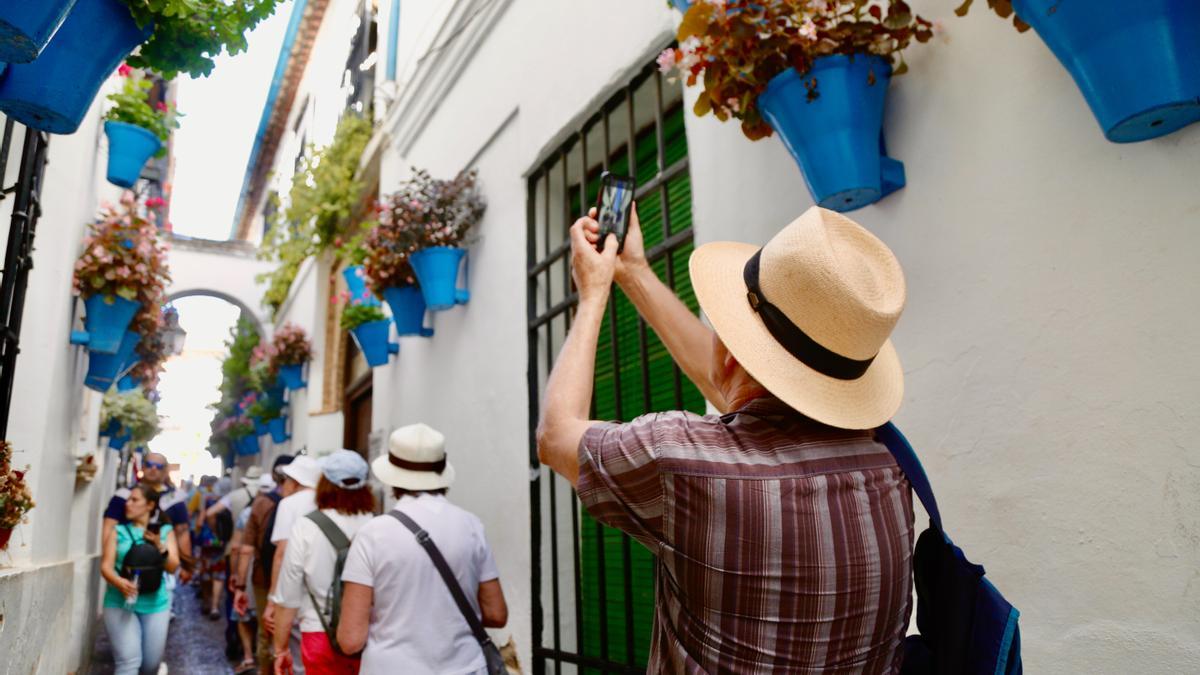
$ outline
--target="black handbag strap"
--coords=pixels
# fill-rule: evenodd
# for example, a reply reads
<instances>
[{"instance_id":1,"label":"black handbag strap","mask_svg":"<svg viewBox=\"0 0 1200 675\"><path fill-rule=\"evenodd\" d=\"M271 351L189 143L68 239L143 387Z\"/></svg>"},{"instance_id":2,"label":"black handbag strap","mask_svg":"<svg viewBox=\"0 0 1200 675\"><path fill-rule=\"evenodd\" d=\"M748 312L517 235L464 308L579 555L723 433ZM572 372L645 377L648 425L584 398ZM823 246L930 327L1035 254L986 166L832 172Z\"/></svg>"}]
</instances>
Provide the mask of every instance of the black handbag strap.
<instances>
[{"instance_id":1,"label":"black handbag strap","mask_svg":"<svg viewBox=\"0 0 1200 675\"><path fill-rule=\"evenodd\" d=\"M468 623L477 641L484 647L491 644L491 640L446 561L428 533L407 515L397 510L392 510L388 514L399 521L414 534L419 544L423 547L435 566L452 595L461 612Z\"/></svg>"}]
</instances>

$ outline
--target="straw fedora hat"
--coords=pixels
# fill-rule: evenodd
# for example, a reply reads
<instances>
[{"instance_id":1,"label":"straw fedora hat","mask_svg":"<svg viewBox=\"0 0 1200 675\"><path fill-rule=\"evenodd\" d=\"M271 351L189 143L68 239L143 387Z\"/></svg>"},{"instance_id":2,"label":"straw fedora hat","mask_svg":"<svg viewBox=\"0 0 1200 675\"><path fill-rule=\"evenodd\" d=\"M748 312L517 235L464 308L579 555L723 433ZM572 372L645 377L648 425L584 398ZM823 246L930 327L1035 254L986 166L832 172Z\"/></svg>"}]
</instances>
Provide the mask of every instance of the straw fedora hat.
<instances>
[{"instance_id":1,"label":"straw fedora hat","mask_svg":"<svg viewBox=\"0 0 1200 675\"><path fill-rule=\"evenodd\" d=\"M408 490L434 490L448 487L453 483L455 476L454 468L446 459L444 435L424 424L419 423L399 428L389 436L389 453L376 458L372 463L372 471L376 478L387 485Z\"/></svg>"},{"instance_id":2,"label":"straw fedora hat","mask_svg":"<svg viewBox=\"0 0 1200 675\"><path fill-rule=\"evenodd\" d=\"M903 370L889 337L905 306L905 284L901 266L889 248L867 230L839 213L814 206L777 234L762 249L746 243L716 242L699 247L690 259L690 273L698 302L723 343L749 374L783 402L803 414L828 425L848 429L868 429L883 425L898 411L903 395Z\"/></svg>"}]
</instances>

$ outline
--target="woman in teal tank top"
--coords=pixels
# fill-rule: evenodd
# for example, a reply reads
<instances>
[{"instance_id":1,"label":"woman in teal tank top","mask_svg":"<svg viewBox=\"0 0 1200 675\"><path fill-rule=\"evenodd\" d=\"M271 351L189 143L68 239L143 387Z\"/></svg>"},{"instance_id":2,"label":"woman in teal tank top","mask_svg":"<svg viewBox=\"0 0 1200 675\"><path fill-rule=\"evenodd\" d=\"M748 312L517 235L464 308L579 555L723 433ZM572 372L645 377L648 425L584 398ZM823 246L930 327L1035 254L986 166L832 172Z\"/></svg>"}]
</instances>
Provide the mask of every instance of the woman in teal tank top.
<instances>
[{"instance_id":1,"label":"woman in teal tank top","mask_svg":"<svg viewBox=\"0 0 1200 675\"><path fill-rule=\"evenodd\" d=\"M126 522L119 524L111 536L104 541L101 573L107 584L103 605L104 622L113 649L117 675L150 675L158 672L165 645L170 618L171 595L164 578L154 591L139 591L137 582L121 575L129 551L140 544L151 544L161 554L163 571L149 570L144 572L147 576L172 574L180 565L175 535L168 523L161 524L158 534L154 532L162 518L156 491L142 485L134 485L125 505Z\"/></svg>"}]
</instances>

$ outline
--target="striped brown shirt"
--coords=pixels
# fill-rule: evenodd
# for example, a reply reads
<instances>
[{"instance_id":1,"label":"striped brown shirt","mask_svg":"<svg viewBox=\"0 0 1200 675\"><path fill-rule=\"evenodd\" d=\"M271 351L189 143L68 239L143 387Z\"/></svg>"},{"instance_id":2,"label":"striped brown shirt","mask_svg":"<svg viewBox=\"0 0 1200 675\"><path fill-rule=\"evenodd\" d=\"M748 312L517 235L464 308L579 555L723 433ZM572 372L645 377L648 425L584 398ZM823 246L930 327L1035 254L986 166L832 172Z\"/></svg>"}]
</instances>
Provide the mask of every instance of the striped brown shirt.
<instances>
[{"instance_id":1,"label":"striped brown shirt","mask_svg":"<svg viewBox=\"0 0 1200 675\"><path fill-rule=\"evenodd\" d=\"M723 417L674 412L647 415L627 424L603 423L589 428L580 444L578 493L592 516L631 535L654 552L657 562L656 603L649 672L768 673L893 673L899 670L910 607L913 514L908 482L885 447L873 439L873 432L836 430L806 418L768 397Z\"/></svg>"}]
</instances>

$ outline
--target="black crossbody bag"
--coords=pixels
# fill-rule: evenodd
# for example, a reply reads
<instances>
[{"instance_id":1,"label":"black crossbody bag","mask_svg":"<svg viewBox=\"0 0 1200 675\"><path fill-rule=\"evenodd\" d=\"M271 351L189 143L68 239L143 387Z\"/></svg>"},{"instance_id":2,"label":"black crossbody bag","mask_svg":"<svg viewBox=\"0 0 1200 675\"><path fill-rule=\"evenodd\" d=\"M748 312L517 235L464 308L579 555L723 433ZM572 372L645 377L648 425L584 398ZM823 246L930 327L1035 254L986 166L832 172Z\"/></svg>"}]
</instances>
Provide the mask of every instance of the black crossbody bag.
<instances>
[{"instance_id":1,"label":"black crossbody bag","mask_svg":"<svg viewBox=\"0 0 1200 675\"><path fill-rule=\"evenodd\" d=\"M493 643L457 581L452 571L436 545L425 531L407 515L396 510L392 510L387 514L395 518L414 534L419 544L423 547L435 566L471 629L484 654L489 675L506 675L508 671L498 647Z\"/></svg>"}]
</instances>

